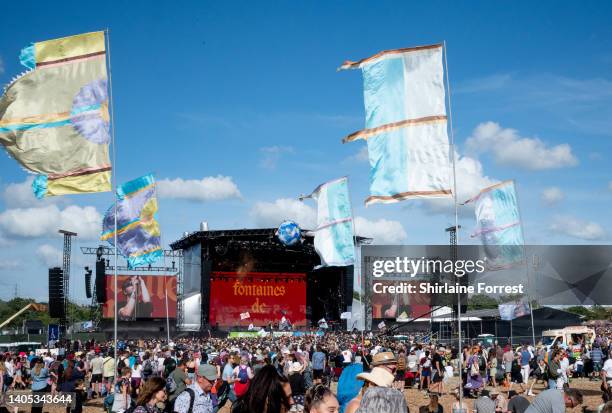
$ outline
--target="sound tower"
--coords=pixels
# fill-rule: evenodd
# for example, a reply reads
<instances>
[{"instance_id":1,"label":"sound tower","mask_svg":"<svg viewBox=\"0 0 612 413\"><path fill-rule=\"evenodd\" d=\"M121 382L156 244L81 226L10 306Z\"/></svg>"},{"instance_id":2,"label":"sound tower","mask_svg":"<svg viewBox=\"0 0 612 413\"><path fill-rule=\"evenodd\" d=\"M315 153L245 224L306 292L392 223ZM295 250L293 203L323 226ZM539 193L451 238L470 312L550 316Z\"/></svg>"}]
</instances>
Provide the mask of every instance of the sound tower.
<instances>
[{"instance_id":1,"label":"sound tower","mask_svg":"<svg viewBox=\"0 0 612 413\"><path fill-rule=\"evenodd\" d=\"M210 285L211 281L212 261L208 259L203 259L201 265L202 280L201 283L201 328L203 328L209 324L210 308Z\"/></svg>"},{"instance_id":2,"label":"sound tower","mask_svg":"<svg viewBox=\"0 0 612 413\"><path fill-rule=\"evenodd\" d=\"M90 267L85 267L85 282L86 298L88 298L88 299L92 298L91 282L92 276L92 270L88 268Z\"/></svg>"},{"instance_id":3,"label":"sound tower","mask_svg":"<svg viewBox=\"0 0 612 413\"><path fill-rule=\"evenodd\" d=\"M63 271L60 267L49 268L49 313L50 317L65 320L65 309L64 305L65 303Z\"/></svg>"},{"instance_id":4,"label":"sound tower","mask_svg":"<svg viewBox=\"0 0 612 413\"><path fill-rule=\"evenodd\" d=\"M106 303L106 284L105 279L106 275L105 270L106 263L104 258L100 258L96 263L95 289L96 297L96 301L99 303Z\"/></svg>"}]
</instances>

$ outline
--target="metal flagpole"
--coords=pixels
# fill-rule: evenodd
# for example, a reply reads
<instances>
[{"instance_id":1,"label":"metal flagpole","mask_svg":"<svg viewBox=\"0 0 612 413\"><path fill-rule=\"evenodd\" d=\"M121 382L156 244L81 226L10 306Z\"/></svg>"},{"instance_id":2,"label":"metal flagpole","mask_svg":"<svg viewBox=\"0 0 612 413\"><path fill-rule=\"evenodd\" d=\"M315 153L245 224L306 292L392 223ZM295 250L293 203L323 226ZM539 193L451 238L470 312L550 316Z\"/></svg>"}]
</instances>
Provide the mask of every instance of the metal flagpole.
<instances>
[{"instance_id":1,"label":"metal flagpole","mask_svg":"<svg viewBox=\"0 0 612 413\"><path fill-rule=\"evenodd\" d=\"M448 106L448 117L451 141L450 149L452 162L453 176L453 194L454 202L455 224L455 231L456 239L458 240L459 227L458 222L457 182L456 175L455 148L452 114L451 97L451 93L447 60L447 50L445 39L443 43L444 49L444 64L445 68ZM458 330L459 377L459 403L461 409L462 407L463 390L462 381L462 374L463 358L462 345L461 322L461 293L458 292L457 297L458 309L457 307Z\"/></svg>"},{"instance_id":2,"label":"metal flagpole","mask_svg":"<svg viewBox=\"0 0 612 413\"><path fill-rule=\"evenodd\" d=\"M117 264L118 266L117 233L117 190L116 167L116 148L113 98L112 91L112 77L111 56L109 28L105 30L108 55L107 59L109 88L109 102L111 126L112 160L112 184L115 208L114 213L114 272L113 276L114 280L114 358L115 367L117 364L117 352L118 312L118 304L117 306L118 295L117 291L118 287Z\"/></svg>"},{"instance_id":3,"label":"metal flagpole","mask_svg":"<svg viewBox=\"0 0 612 413\"><path fill-rule=\"evenodd\" d=\"M168 343L170 343L170 338L169 319L168 300L168 292L166 283L164 281L165 299L166 312L167 326L167 335Z\"/></svg>"}]
</instances>

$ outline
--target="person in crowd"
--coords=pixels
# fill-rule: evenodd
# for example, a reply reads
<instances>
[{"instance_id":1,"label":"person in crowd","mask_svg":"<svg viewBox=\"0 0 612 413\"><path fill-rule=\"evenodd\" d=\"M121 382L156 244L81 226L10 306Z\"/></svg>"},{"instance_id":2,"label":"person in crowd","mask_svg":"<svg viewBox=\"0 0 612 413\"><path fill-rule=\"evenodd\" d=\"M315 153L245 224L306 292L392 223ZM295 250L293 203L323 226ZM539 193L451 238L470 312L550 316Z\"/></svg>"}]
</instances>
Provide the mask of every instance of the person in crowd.
<instances>
[{"instance_id":1,"label":"person in crowd","mask_svg":"<svg viewBox=\"0 0 612 413\"><path fill-rule=\"evenodd\" d=\"M364 383L358 395L349 402L346 407L345 413L355 413L360 406L363 397L368 388L373 387L392 387L395 378L389 371L381 366L378 366L373 368L370 372L361 373L356 376L357 380L362 380Z\"/></svg>"},{"instance_id":2,"label":"person in crowd","mask_svg":"<svg viewBox=\"0 0 612 413\"><path fill-rule=\"evenodd\" d=\"M395 389L388 387L369 387L364 394L359 407L356 413L409 413L408 407L404 395Z\"/></svg>"},{"instance_id":3,"label":"person in crowd","mask_svg":"<svg viewBox=\"0 0 612 413\"><path fill-rule=\"evenodd\" d=\"M48 369L44 367L44 361L40 358L33 358L30 364L34 366L31 370L31 389L34 394L36 393L49 392L51 389L49 383L50 379L50 375ZM42 413L43 409L42 403L38 403L40 404L33 405L31 411L33 413Z\"/></svg>"},{"instance_id":4,"label":"person in crowd","mask_svg":"<svg viewBox=\"0 0 612 413\"><path fill-rule=\"evenodd\" d=\"M583 400L583 396L580 391L566 387L566 388L560 391L556 388L545 390L538 394L531 403L529 407L525 411L525 413L557 413L564 412L566 408L574 408L582 404Z\"/></svg>"},{"instance_id":5,"label":"person in crowd","mask_svg":"<svg viewBox=\"0 0 612 413\"><path fill-rule=\"evenodd\" d=\"M192 384L192 381L188 377L186 373L186 360L180 359L176 367L167 377L168 391L168 399L171 406L179 395L184 391L186 387Z\"/></svg>"},{"instance_id":6,"label":"person in crowd","mask_svg":"<svg viewBox=\"0 0 612 413\"><path fill-rule=\"evenodd\" d=\"M304 399L306 388L304 381L303 370L303 365L298 362L294 362L290 368L288 377L290 384L294 403L291 411L299 412L303 411Z\"/></svg>"},{"instance_id":7,"label":"person in crowd","mask_svg":"<svg viewBox=\"0 0 612 413\"><path fill-rule=\"evenodd\" d=\"M234 386L234 392L236 397L240 397L246 393L249 387L250 383L254 376L251 368L249 365L248 359L246 356L242 356L238 365L234 369L232 373L232 379Z\"/></svg>"},{"instance_id":8,"label":"person in crowd","mask_svg":"<svg viewBox=\"0 0 612 413\"><path fill-rule=\"evenodd\" d=\"M166 380L160 377L151 377L145 381L143 385L136 401L136 406L133 413L162 413L164 409L164 404L167 398L166 389Z\"/></svg>"},{"instance_id":9,"label":"person in crowd","mask_svg":"<svg viewBox=\"0 0 612 413\"><path fill-rule=\"evenodd\" d=\"M215 409L214 401L212 396L211 391L218 378L216 369L212 366L208 364L200 364L196 370L195 381L192 383L181 392L176 399L173 406L173 412L178 413L213 413Z\"/></svg>"},{"instance_id":10,"label":"person in crowd","mask_svg":"<svg viewBox=\"0 0 612 413\"><path fill-rule=\"evenodd\" d=\"M253 412L270 413L286 413L290 411L293 401L290 384L287 378L279 374L273 366L267 365L262 368L258 374L254 378L246 393L235 402L232 406L231 413L249 413Z\"/></svg>"},{"instance_id":11,"label":"person in crowd","mask_svg":"<svg viewBox=\"0 0 612 413\"><path fill-rule=\"evenodd\" d=\"M443 413L443 406L439 403L439 399L437 395L433 394L431 396L430 394L429 404L421 407L419 410L419 413Z\"/></svg>"},{"instance_id":12,"label":"person in crowd","mask_svg":"<svg viewBox=\"0 0 612 413\"><path fill-rule=\"evenodd\" d=\"M508 400L496 389L494 389L490 392L490 396L493 401L494 401L495 405L495 412L500 413L506 413L507 411Z\"/></svg>"},{"instance_id":13,"label":"person in crowd","mask_svg":"<svg viewBox=\"0 0 612 413\"><path fill-rule=\"evenodd\" d=\"M468 407L464 400L462 401L460 396L461 396L459 388L458 388L453 391L453 394L455 398L455 400L452 405L451 409L452 413L468 413Z\"/></svg>"},{"instance_id":14,"label":"person in crowd","mask_svg":"<svg viewBox=\"0 0 612 413\"><path fill-rule=\"evenodd\" d=\"M114 385L114 394L111 412L116 413L123 413L130 408L132 403L131 394L131 369L127 366L122 368L120 375Z\"/></svg>"},{"instance_id":15,"label":"person in crowd","mask_svg":"<svg viewBox=\"0 0 612 413\"><path fill-rule=\"evenodd\" d=\"M478 398L474 402L474 406L473 411L476 413L495 413L496 409L495 402L489 397L489 393L487 390L483 390Z\"/></svg>"},{"instance_id":16,"label":"person in crowd","mask_svg":"<svg viewBox=\"0 0 612 413\"><path fill-rule=\"evenodd\" d=\"M327 356L323 351L321 345L318 345L316 352L313 353L312 358L313 380L313 384L320 384L322 380L323 374L327 366Z\"/></svg>"},{"instance_id":17,"label":"person in crowd","mask_svg":"<svg viewBox=\"0 0 612 413\"><path fill-rule=\"evenodd\" d=\"M481 357L483 357L479 355L479 346L472 346L472 353L469 358L467 362L468 376L467 378L466 389L469 389L470 393L477 396L482 389L484 389L484 380L480 373L480 367Z\"/></svg>"},{"instance_id":18,"label":"person in crowd","mask_svg":"<svg viewBox=\"0 0 612 413\"><path fill-rule=\"evenodd\" d=\"M529 400L520 394L520 392L513 390L509 392L509 399L507 407L507 413L524 413L527 408L528 408L530 404Z\"/></svg>"},{"instance_id":19,"label":"person in crowd","mask_svg":"<svg viewBox=\"0 0 612 413\"><path fill-rule=\"evenodd\" d=\"M115 376L116 372L115 365L115 359L108 353L103 360L103 382L106 389L106 393L110 393L110 391L114 383Z\"/></svg>"},{"instance_id":20,"label":"person in crowd","mask_svg":"<svg viewBox=\"0 0 612 413\"><path fill-rule=\"evenodd\" d=\"M327 387L321 384L316 384L307 391L304 400L304 413L339 413L340 407L338 400L332 391Z\"/></svg>"},{"instance_id":21,"label":"person in crowd","mask_svg":"<svg viewBox=\"0 0 612 413\"><path fill-rule=\"evenodd\" d=\"M94 355L94 356L90 363L91 377L90 383L91 387L92 397L99 397L102 392L102 387L104 357L99 353Z\"/></svg>"}]
</instances>

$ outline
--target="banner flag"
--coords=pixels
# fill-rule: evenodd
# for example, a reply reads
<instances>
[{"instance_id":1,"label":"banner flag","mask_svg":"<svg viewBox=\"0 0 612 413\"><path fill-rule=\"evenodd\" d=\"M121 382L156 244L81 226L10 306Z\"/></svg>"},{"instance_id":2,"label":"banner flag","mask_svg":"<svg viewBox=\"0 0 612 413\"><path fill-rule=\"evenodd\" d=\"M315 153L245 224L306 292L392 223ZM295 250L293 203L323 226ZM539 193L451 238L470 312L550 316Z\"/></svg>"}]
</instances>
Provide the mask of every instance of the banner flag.
<instances>
[{"instance_id":1,"label":"banner flag","mask_svg":"<svg viewBox=\"0 0 612 413\"><path fill-rule=\"evenodd\" d=\"M107 241L114 246L114 222L115 208L117 212L117 237L118 243L117 247L123 256L127 258L129 267L132 268L153 263L163 256L160 230L157 218L157 212L158 208L156 194L156 186L154 176L149 174L128 182L118 187L117 192L118 201L106 213L103 219L103 230L101 236L101 241Z\"/></svg>"},{"instance_id":2,"label":"banner flag","mask_svg":"<svg viewBox=\"0 0 612 413\"><path fill-rule=\"evenodd\" d=\"M251 323L250 325L249 323L248 330L250 331L255 330L255 326Z\"/></svg>"},{"instance_id":3,"label":"banner flag","mask_svg":"<svg viewBox=\"0 0 612 413\"><path fill-rule=\"evenodd\" d=\"M263 329L259 330L257 334L261 337L264 337L268 335L268 333L262 328Z\"/></svg>"},{"instance_id":4,"label":"banner flag","mask_svg":"<svg viewBox=\"0 0 612 413\"><path fill-rule=\"evenodd\" d=\"M383 329L386 325L384 321L381 321L378 325L378 327L379 329Z\"/></svg>"},{"instance_id":5,"label":"banner flag","mask_svg":"<svg viewBox=\"0 0 612 413\"><path fill-rule=\"evenodd\" d=\"M24 169L37 175L32 184L36 198L68 194L111 191L111 165L109 157L109 145L110 139L105 40L104 31L73 36L34 43L21 51L20 60L29 70L11 81L0 98L0 142L9 155L17 161Z\"/></svg>"},{"instance_id":6,"label":"banner flag","mask_svg":"<svg viewBox=\"0 0 612 413\"><path fill-rule=\"evenodd\" d=\"M476 230L470 237L480 237L484 248L487 261L486 268L490 270L502 269L524 260L524 243L514 182L511 179L483 189L477 196L468 200L464 204L475 202Z\"/></svg>"},{"instance_id":7,"label":"banner flag","mask_svg":"<svg viewBox=\"0 0 612 413\"><path fill-rule=\"evenodd\" d=\"M350 312L343 312L342 314L341 312L340 319L347 319L347 320L352 318L352 313Z\"/></svg>"},{"instance_id":8,"label":"banner flag","mask_svg":"<svg viewBox=\"0 0 612 413\"><path fill-rule=\"evenodd\" d=\"M514 319L520 317L530 314L530 308L528 303L520 302L505 304L499 304L498 308L501 320L509 321Z\"/></svg>"},{"instance_id":9,"label":"banner flag","mask_svg":"<svg viewBox=\"0 0 612 413\"><path fill-rule=\"evenodd\" d=\"M240 313L240 319L242 320L251 318L250 317L250 316L249 312L243 312L245 313Z\"/></svg>"},{"instance_id":10,"label":"banner flag","mask_svg":"<svg viewBox=\"0 0 612 413\"><path fill-rule=\"evenodd\" d=\"M339 69L362 69L364 82L364 96L366 115L366 128L344 138L344 143L360 139L367 140L369 159L371 168L370 179L370 195L365 202L366 206L375 203L392 203L407 199L444 197L451 196L451 168L450 147L448 138L443 65L443 44L384 51L357 62L346 61Z\"/></svg>"},{"instance_id":11,"label":"banner flag","mask_svg":"<svg viewBox=\"0 0 612 413\"><path fill-rule=\"evenodd\" d=\"M355 253L352 211L348 189L348 180L346 176L320 185L309 196L317 202L317 227L315 231L314 246L321 260L321 267L332 266L344 266L353 265L355 261Z\"/></svg>"}]
</instances>

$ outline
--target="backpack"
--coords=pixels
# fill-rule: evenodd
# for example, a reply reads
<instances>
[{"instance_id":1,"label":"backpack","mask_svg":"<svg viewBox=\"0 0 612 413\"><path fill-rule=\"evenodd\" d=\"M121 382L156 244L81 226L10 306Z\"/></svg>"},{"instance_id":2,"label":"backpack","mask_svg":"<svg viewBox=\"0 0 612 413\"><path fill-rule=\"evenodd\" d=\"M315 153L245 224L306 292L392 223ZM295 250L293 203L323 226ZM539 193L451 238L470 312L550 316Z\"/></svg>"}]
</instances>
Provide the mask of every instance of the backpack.
<instances>
[{"instance_id":1,"label":"backpack","mask_svg":"<svg viewBox=\"0 0 612 413\"><path fill-rule=\"evenodd\" d=\"M149 358L144 364L142 372L142 375L146 378L150 377L153 373L153 369L151 360Z\"/></svg>"},{"instance_id":2,"label":"backpack","mask_svg":"<svg viewBox=\"0 0 612 413\"><path fill-rule=\"evenodd\" d=\"M126 367L125 358L121 359L119 359L119 361L117 365L117 368L119 372L125 367Z\"/></svg>"},{"instance_id":3,"label":"backpack","mask_svg":"<svg viewBox=\"0 0 612 413\"><path fill-rule=\"evenodd\" d=\"M240 368L239 366L238 377L239 381L241 384L245 384L248 383L249 380L247 368L245 366L243 369L242 365Z\"/></svg>"},{"instance_id":4,"label":"backpack","mask_svg":"<svg viewBox=\"0 0 612 413\"><path fill-rule=\"evenodd\" d=\"M479 370L481 371L485 371L486 369L486 363L484 357L479 355L478 358L478 362Z\"/></svg>"},{"instance_id":5,"label":"backpack","mask_svg":"<svg viewBox=\"0 0 612 413\"><path fill-rule=\"evenodd\" d=\"M169 394L175 393L177 389L177 385L175 380L172 374L171 374L167 377L166 382L166 389Z\"/></svg>"}]
</instances>

